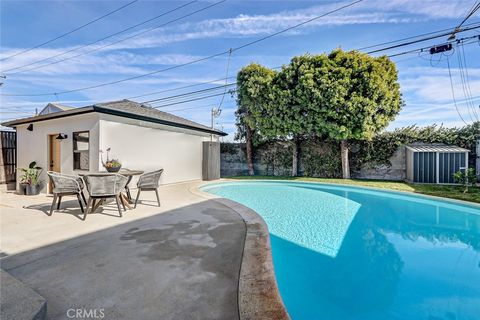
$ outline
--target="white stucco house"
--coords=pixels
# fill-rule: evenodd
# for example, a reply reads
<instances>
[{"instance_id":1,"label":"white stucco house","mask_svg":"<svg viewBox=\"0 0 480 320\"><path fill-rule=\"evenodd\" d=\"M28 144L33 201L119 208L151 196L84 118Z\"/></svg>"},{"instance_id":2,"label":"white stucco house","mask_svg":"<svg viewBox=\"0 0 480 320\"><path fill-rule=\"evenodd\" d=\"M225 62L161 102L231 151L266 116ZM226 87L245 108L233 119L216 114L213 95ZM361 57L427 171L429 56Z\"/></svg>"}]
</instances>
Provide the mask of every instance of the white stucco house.
<instances>
[{"instance_id":1,"label":"white stucco house","mask_svg":"<svg viewBox=\"0 0 480 320\"><path fill-rule=\"evenodd\" d=\"M219 137L227 134L197 123L150 107L130 100L121 100L65 110L50 110L36 116L6 122L1 125L15 128L17 133L17 168L27 167L31 161L36 161L38 165L44 168L43 179L48 180L45 171L50 170L68 174L79 173L83 171L103 171L101 149L105 158L105 149L110 148L110 158L118 159L124 168L147 171L163 168L164 173L160 182L164 184L202 179L203 141L218 141ZM18 176L22 173L17 170ZM59 135L64 139L58 139Z\"/></svg>"}]
</instances>

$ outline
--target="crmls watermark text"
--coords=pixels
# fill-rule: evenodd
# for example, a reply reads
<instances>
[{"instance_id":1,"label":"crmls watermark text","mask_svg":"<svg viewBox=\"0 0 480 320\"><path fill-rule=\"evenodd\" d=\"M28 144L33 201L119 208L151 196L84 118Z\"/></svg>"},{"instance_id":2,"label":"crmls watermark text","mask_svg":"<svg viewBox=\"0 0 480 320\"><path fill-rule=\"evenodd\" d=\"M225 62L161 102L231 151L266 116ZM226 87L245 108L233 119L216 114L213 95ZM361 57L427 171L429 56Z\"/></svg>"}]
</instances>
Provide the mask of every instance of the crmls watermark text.
<instances>
[{"instance_id":1,"label":"crmls watermark text","mask_svg":"<svg viewBox=\"0 0 480 320\"><path fill-rule=\"evenodd\" d=\"M102 319L105 317L105 313L103 308L97 309L85 309L79 308L77 309L71 308L67 310L67 317L70 319Z\"/></svg>"}]
</instances>

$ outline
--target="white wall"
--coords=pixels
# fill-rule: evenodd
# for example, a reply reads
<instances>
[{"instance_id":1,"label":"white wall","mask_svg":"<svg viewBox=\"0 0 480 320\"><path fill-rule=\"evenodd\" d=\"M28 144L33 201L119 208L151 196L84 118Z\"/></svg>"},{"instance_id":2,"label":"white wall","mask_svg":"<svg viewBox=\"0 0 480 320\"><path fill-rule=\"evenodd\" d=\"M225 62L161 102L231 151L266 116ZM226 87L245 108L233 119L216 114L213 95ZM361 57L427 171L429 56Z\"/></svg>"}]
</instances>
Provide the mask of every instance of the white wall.
<instances>
[{"instance_id":1,"label":"white wall","mask_svg":"<svg viewBox=\"0 0 480 320\"><path fill-rule=\"evenodd\" d=\"M209 134L150 123L110 115L100 114L100 149L104 150L111 147L110 158L118 158L124 168L142 170L146 172L163 168L164 172L160 182L164 184L202 179L202 142L211 139ZM131 185L135 186L135 180Z\"/></svg>"},{"instance_id":2,"label":"white wall","mask_svg":"<svg viewBox=\"0 0 480 320\"><path fill-rule=\"evenodd\" d=\"M49 147L48 136L52 134L64 133L69 137L60 143L61 173L74 174L73 165L73 146L72 133L78 131L90 131L90 144L89 149L90 161L89 165L91 170L98 170L99 165L98 160L99 115L95 113L90 113L79 115L33 123L33 131L27 131L27 124L17 126L17 168L27 167L31 161L36 161L39 166L43 168L42 179L46 182L48 181L46 173L49 169ZM20 182L21 171L17 169L17 182ZM46 188L42 191L46 193Z\"/></svg>"},{"instance_id":3,"label":"white wall","mask_svg":"<svg viewBox=\"0 0 480 320\"><path fill-rule=\"evenodd\" d=\"M125 168L142 170L146 172L161 168L165 170L160 183L171 183L202 179L202 142L211 140L210 134L126 118L111 115L95 113L79 115L33 123L34 131L26 130L28 123L17 127L17 168L27 167L31 161L35 161L43 168L42 179L48 181L45 171L49 170L49 148L48 135L62 133L69 137L61 142L61 172L68 174L76 173L73 169L73 144L72 133L79 131L90 131L89 162L89 171L103 171L99 149L111 148L110 157L119 159ZM21 171L17 172L17 181L20 181ZM131 185L135 186L135 178ZM43 192L47 191L45 187Z\"/></svg>"}]
</instances>

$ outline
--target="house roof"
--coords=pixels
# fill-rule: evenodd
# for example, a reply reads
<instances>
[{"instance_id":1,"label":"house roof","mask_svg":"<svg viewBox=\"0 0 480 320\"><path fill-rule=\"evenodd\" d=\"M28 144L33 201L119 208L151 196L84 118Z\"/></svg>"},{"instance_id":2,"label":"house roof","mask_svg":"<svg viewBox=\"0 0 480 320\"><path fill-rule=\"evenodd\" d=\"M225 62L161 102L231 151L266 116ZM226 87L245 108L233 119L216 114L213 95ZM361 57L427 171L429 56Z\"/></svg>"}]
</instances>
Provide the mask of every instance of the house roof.
<instances>
[{"instance_id":1,"label":"house roof","mask_svg":"<svg viewBox=\"0 0 480 320\"><path fill-rule=\"evenodd\" d=\"M450 152L448 153L457 152L462 153L466 152L470 152L470 150L456 146L452 145L438 144L423 144L419 145L407 145L406 148L414 152Z\"/></svg>"},{"instance_id":2,"label":"house roof","mask_svg":"<svg viewBox=\"0 0 480 320\"><path fill-rule=\"evenodd\" d=\"M90 106L75 108L69 110L52 113L14 120L2 123L3 126L14 127L18 125L77 115L86 113L95 112L114 115L155 123L203 132L216 134L217 135L226 136L227 134L218 130L214 130L211 128L175 115L155 109L146 105L129 100L122 100L96 104Z\"/></svg>"},{"instance_id":3,"label":"house roof","mask_svg":"<svg viewBox=\"0 0 480 320\"><path fill-rule=\"evenodd\" d=\"M47 114L69 110L75 108L73 107L64 105L56 103L48 103L39 113L39 115L43 115Z\"/></svg>"}]
</instances>

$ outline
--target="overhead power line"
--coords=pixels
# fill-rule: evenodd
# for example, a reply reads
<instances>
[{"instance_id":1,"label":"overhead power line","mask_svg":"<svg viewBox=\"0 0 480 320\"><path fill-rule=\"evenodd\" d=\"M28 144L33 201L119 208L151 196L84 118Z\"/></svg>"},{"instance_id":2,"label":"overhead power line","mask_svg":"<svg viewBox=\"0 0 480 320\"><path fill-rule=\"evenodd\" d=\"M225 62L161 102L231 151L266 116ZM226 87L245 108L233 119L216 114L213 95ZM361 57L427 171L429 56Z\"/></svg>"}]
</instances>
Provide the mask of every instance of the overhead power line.
<instances>
[{"instance_id":1,"label":"overhead power line","mask_svg":"<svg viewBox=\"0 0 480 320\"><path fill-rule=\"evenodd\" d=\"M457 27L458 28L459 28L471 17L475 14L475 12L479 10L480 6L480 1L478 0L474 3L474 4L470 10L467 14L466 16Z\"/></svg>"},{"instance_id":2,"label":"overhead power line","mask_svg":"<svg viewBox=\"0 0 480 320\"><path fill-rule=\"evenodd\" d=\"M461 27L480 7L480 1L478 0L477 0L472 7L467 13L467 14L463 20L460 23L449 36L448 40L454 40L456 37L456 35L459 31Z\"/></svg>"},{"instance_id":3,"label":"overhead power line","mask_svg":"<svg viewBox=\"0 0 480 320\"><path fill-rule=\"evenodd\" d=\"M405 42L395 45L374 50L372 50L365 53L369 54L376 53L393 49L418 43L423 42L434 39L446 36L450 34L451 34L451 30L450 32L446 32L436 35L406 42ZM464 32L480 28L480 25L476 24L476 25L462 29L457 32Z\"/></svg>"},{"instance_id":4,"label":"overhead power line","mask_svg":"<svg viewBox=\"0 0 480 320\"><path fill-rule=\"evenodd\" d=\"M227 83L227 84L214 87L195 91L190 92L177 95L160 98L146 101L142 102L143 103L149 103L174 99L176 98L188 96L215 90L222 89L227 90L227 88L237 84L235 83Z\"/></svg>"},{"instance_id":5,"label":"overhead power line","mask_svg":"<svg viewBox=\"0 0 480 320\"><path fill-rule=\"evenodd\" d=\"M191 65L208 60L233 52L240 50L260 42L294 29L324 17L343 10L363 1L364 0L358 0L339 7L335 9L302 22L277 32L268 35L236 47L201 58L185 63L176 65L162 69L114 81L102 83L85 87L52 93L30 94L25 95L21 94L8 94L8 96L47 96L58 95L88 90L129 81L164 72L186 66ZM1 95L7 96L7 94L3 94ZM226 1L224 0L220 2Z\"/></svg>"},{"instance_id":6,"label":"overhead power line","mask_svg":"<svg viewBox=\"0 0 480 320\"><path fill-rule=\"evenodd\" d=\"M431 46L425 46L427 47L418 48L389 55L387 56L390 57L390 58L399 56L412 53L416 53L419 52L419 53L427 51L431 49L433 47ZM475 36L466 37L459 39L455 41L457 45L469 44L471 42L467 43L463 43L467 40L477 39L480 40L480 36L478 35L473 35Z\"/></svg>"},{"instance_id":7,"label":"overhead power line","mask_svg":"<svg viewBox=\"0 0 480 320\"><path fill-rule=\"evenodd\" d=\"M458 107L455 95L453 82L452 78L450 65L448 57L447 58L447 64L449 77L451 90L452 95L452 99L453 99L456 111L462 121L467 125L469 124L464 120L464 119L462 116Z\"/></svg>"},{"instance_id":8,"label":"overhead power line","mask_svg":"<svg viewBox=\"0 0 480 320\"><path fill-rule=\"evenodd\" d=\"M92 24L113 14L139 1L140 0L134 0L130 2L93 20L90 21L65 33L54 38L37 45L34 46L28 49L18 52L14 54L1 59L0 58L0 62L22 54L26 53L30 51L38 48L55 41L71 34Z\"/></svg>"},{"instance_id":9,"label":"overhead power line","mask_svg":"<svg viewBox=\"0 0 480 320\"><path fill-rule=\"evenodd\" d=\"M157 105L153 105L152 107L158 109L156 108L161 108L174 105L182 104L195 101L201 100L209 98L216 97L224 95L223 91L222 93L208 95L189 99L180 101L178 102L173 102L165 104ZM231 89L233 90L230 90L226 93L231 93L231 94L236 92L236 89Z\"/></svg>"},{"instance_id":10,"label":"overhead power line","mask_svg":"<svg viewBox=\"0 0 480 320\"><path fill-rule=\"evenodd\" d=\"M142 102L142 103L154 105L154 108L160 108L188 103L190 102L202 100L220 96L224 96L225 93L221 93L206 95L202 95L208 92L222 89L225 90L228 86L233 86L237 83L232 82L227 84L199 90L187 92L180 94L150 100ZM128 99L156 94L178 90L186 88L208 84L224 80L226 78L221 78L196 84L173 88L146 94L130 97ZM394 56L406 54L421 50L429 49L431 47L424 47L426 48L417 49L393 55ZM462 39L456 40L457 46L463 46ZM198 107L188 107L177 111L194 109ZM464 39L478 38L480 36L472 36ZM233 93L237 90L228 90L227 93ZM236 77L232 76L227 78L228 80ZM275 67L272 69L278 69L281 67ZM455 98L455 104L459 103ZM160 103L160 106L155 104ZM468 43L474 43L473 41Z\"/></svg>"},{"instance_id":11,"label":"overhead power line","mask_svg":"<svg viewBox=\"0 0 480 320\"><path fill-rule=\"evenodd\" d=\"M227 0L222 0L222 1L215 3L164 23L160 25L139 32L132 35L81 53L35 67L25 69L15 72L7 73L7 77L16 74L40 69L52 65L56 64L89 54L125 41L136 37L160 28L200 12L206 10ZM77 51L118 35L133 29L164 16L181 9L198 1L199 0L195 0L174 8L154 17L122 30L109 35L90 43L77 47L71 49L30 63L2 71L3 73L24 68L25 67L33 65Z\"/></svg>"},{"instance_id":12,"label":"overhead power line","mask_svg":"<svg viewBox=\"0 0 480 320\"><path fill-rule=\"evenodd\" d=\"M158 91L151 92L139 95L133 96L126 98L127 99L134 99L142 97L154 95L167 92L176 91L183 89L209 84L221 81L222 81L226 78L221 78L219 79L211 80L203 82L188 85L166 89ZM228 77L228 79L232 79L237 77L235 76L230 76L232 77Z\"/></svg>"},{"instance_id":13,"label":"overhead power line","mask_svg":"<svg viewBox=\"0 0 480 320\"><path fill-rule=\"evenodd\" d=\"M443 29L430 32L416 35L403 38L385 42L367 46L361 48L357 48L356 50L361 51L381 46L383 46L399 42L413 39L421 37L428 36L440 33L451 32L452 32L452 28L445 28L447 29ZM477 22L466 25L465 28L476 26L480 26L480 22ZM467 31L469 30L463 30L462 28L461 32Z\"/></svg>"}]
</instances>

